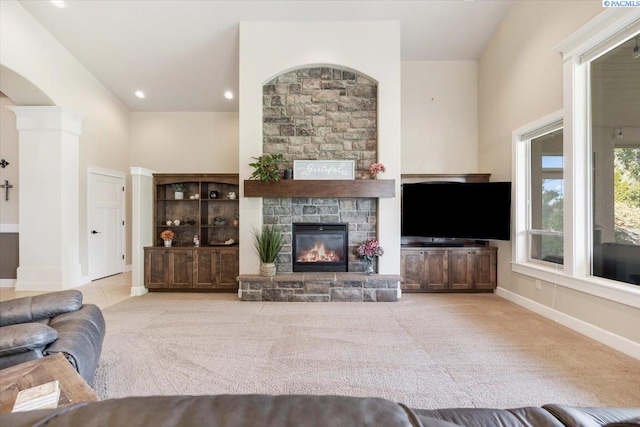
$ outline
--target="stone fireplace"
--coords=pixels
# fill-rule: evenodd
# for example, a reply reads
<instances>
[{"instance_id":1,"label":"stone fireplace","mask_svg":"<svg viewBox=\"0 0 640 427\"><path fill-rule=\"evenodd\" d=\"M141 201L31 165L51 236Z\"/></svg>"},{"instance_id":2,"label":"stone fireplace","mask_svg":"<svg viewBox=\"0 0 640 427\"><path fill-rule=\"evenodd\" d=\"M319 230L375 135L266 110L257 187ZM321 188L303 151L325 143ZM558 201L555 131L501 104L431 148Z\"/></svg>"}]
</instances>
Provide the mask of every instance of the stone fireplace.
<instances>
[{"instance_id":1,"label":"stone fireplace","mask_svg":"<svg viewBox=\"0 0 640 427\"><path fill-rule=\"evenodd\" d=\"M278 276L269 282L313 276L326 275L335 281L340 274L350 279L362 277L360 261L354 252L358 244L374 237L379 238L385 248L385 256L379 259L378 274L398 277L400 262L400 206L399 195L401 123L400 108L400 27L395 22L241 22L240 27L239 145L240 179L244 183L240 196L240 275L250 277L257 273L259 265L252 243L252 228L267 224L279 224L285 229L287 242L278 262ZM330 191L321 191L316 194L280 190L301 187L297 179L274 186L275 191L247 191L251 159L266 153L282 153L290 163L296 160L355 160L355 187L364 191L348 191L336 196ZM308 273L292 272L292 225L297 222L348 223L348 272ZM381 177L395 189L391 192L366 191L363 179L368 177L368 168L375 160L384 163L388 171ZM243 289L238 295L244 299L246 286L242 281ZM246 284L253 291L253 282Z\"/></svg>"},{"instance_id":2,"label":"stone fireplace","mask_svg":"<svg viewBox=\"0 0 640 427\"><path fill-rule=\"evenodd\" d=\"M369 166L377 160L377 84L365 76L350 70L331 67L316 67L293 70L280 75L263 85L263 153L282 153L290 164L295 160L354 160L356 179L369 179ZM355 272L362 271L361 263L355 254L355 248L364 241L376 237L377 219L377 200L369 198L263 198L263 223L276 225L284 230L286 243L276 263L278 272L307 271L308 265L303 266L296 262L293 252L293 223L304 222L321 224L340 223L347 224L349 238L346 251L345 271Z\"/></svg>"},{"instance_id":3,"label":"stone fireplace","mask_svg":"<svg viewBox=\"0 0 640 427\"><path fill-rule=\"evenodd\" d=\"M277 226L285 232L285 244L276 261L278 275L274 277L239 276L241 300L253 301L396 301L399 294L399 275L366 275L357 273L362 271L362 264L354 250L364 241L377 237L378 211L378 198L364 197L341 197L331 194L324 197L262 197L262 223ZM282 153L291 166L292 160L354 160L356 180L369 179L369 165L378 161L377 120L377 84L365 76L352 71L331 67L313 67L286 72L263 85L263 138L262 153Z\"/></svg>"}]
</instances>

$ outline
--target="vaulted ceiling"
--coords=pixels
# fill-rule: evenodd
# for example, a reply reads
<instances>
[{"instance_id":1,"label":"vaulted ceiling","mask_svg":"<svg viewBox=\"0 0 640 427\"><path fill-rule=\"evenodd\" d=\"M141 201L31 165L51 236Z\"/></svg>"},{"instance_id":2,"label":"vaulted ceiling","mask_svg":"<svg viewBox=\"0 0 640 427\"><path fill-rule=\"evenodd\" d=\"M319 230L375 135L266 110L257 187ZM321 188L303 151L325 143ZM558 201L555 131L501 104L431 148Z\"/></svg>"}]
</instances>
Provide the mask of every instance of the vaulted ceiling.
<instances>
[{"instance_id":1,"label":"vaulted ceiling","mask_svg":"<svg viewBox=\"0 0 640 427\"><path fill-rule=\"evenodd\" d=\"M48 0L18 0L21 5L119 99L132 111L238 111L237 99L227 100L222 96L225 90L238 91L238 71L239 21L399 21L401 26L401 57L402 61L473 60L478 58L508 10L513 0L368 1L356 0L219 1L213 0L128 0L124 1L102 0L67 0L65 8L57 8ZM146 100L135 98L134 91L139 89L146 93Z\"/></svg>"}]
</instances>

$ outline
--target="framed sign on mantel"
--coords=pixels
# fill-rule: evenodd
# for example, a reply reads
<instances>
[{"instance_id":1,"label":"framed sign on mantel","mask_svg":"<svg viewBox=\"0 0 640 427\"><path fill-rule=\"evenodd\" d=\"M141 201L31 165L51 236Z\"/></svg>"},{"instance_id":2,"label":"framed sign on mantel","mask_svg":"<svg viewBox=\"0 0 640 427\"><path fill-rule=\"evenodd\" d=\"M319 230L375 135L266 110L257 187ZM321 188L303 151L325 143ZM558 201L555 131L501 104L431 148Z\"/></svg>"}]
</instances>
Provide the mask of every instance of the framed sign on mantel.
<instances>
[{"instance_id":1,"label":"framed sign on mantel","mask_svg":"<svg viewBox=\"0 0 640 427\"><path fill-rule=\"evenodd\" d=\"M351 180L355 179L355 160L294 160L293 165L294 169L293 178L297 180Z\"/></svg>"}]
</instances>

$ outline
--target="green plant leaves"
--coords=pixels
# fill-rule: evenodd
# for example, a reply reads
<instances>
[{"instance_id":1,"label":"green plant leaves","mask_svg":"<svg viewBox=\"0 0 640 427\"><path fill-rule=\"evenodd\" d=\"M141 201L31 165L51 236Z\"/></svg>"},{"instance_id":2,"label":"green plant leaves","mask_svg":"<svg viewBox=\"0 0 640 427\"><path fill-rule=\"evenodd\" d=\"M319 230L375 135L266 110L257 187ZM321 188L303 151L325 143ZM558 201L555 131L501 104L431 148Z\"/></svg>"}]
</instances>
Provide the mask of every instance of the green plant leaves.
<instances>
[{"instance_id":1,"label":"green plant leaves","mask_svg":"<svg viewBox=\"0 0 640 427\"><path fill-rule=\"evenodd\" d=\"M281 231L278 227L264 225L261 231L258 231L254 228L252 232L255 238L255 248L261 262L266 263L274 263L283 245L284 237Z\"/></svg>"},{"instance_id":2,"label":"green plant leaves","mask_svg":"<svg viewBox=\"0 0 640 427\"><path fill-rule=\"evenodd\" d=\"M248 164L255 169L250 178L265 181L265 182L276 181L280 179L280 165L284 163L286 158L281 154L271 154L267 154L257 157L251 157L257 161Z\"/></svg>"}]
</instances>

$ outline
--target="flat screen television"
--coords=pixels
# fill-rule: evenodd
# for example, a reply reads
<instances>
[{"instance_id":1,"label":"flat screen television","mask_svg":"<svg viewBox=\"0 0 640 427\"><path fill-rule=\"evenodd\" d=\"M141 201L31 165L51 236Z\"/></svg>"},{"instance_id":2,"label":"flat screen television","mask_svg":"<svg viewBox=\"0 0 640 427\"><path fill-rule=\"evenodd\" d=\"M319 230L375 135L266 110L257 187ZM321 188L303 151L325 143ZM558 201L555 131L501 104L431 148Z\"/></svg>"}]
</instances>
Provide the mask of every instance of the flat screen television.
<instances>
[{"instance_id":1,"label":"flat screen television","mask_svg":"<svg viewBox=\"0 0 640 427\"><path fill-rule=\"evenodd\" d=\"M501 240L510 240L511 214L511 182L460 183L456 182L430 182L420 183L402 184L402 237L426 237L442 239Z\"/></svg>"}]
</instances>

